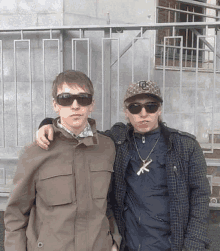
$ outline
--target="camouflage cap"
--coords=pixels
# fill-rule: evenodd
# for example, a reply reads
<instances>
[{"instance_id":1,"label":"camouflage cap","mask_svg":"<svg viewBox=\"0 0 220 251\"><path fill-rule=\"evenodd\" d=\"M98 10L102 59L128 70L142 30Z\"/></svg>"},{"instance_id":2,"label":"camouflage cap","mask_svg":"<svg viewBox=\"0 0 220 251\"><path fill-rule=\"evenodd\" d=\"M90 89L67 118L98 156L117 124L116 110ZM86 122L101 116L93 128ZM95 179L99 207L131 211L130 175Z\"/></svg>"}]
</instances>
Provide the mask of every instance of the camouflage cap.
<instances>
[{"instance_id":1,"label":"camouflage cap","mask_svg":"<svg viewBox=\"0 0 220 251\"><path fill-rule=\"evenodd\" d=\"M163 101L161 93L159 88L156 83L150 80L148 81L139 81L135 83L130 84L127 90L124 98L124 102L130 98L135 96L138 95L143 94L147 94L157 99L162 103Z\"/></svg>"}]
</instances>

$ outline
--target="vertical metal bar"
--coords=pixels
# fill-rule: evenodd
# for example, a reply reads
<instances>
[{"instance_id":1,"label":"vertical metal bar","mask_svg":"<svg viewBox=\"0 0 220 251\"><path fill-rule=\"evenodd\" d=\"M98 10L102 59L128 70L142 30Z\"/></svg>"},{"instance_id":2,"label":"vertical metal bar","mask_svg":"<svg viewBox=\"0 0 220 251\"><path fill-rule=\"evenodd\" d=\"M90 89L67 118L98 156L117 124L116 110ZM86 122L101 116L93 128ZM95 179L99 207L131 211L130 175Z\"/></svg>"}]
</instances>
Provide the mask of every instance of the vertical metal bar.
<instances>
[{"instance_id":1,"label":"vertical metal bar","mask_svg":"<svg viewBox=\"0 0 220 251\"><path fill-rule=\"evenodd\" d=\"M180 115L180 121L183 121L181 120L182 118L182 71L183 55L183 37L180 37L180 62L179 60L180 64L180 95L179 93L180 97L179 109L180 113L179 113Z\"/></svg>"},{"instance_id":2,"label":"vertical metal bar","mask_svg":"<svg viewBox=\"0 0 220 251\"><path fill-rule=\"evenodd\" d=\"M6 179L5 168L3 167L4 168L0 168L0 173L2 170L2 179L0 183L2 185L6 184Z\"/></svg>"},{"instance_id":3,"label":"vertical metal bar","mask_svg":"<svg viewBox=\"0 0 220 251\"><path fill-rule=\"evenodd\" d=\"M23 40L14 40L14 70L15 88L15 93L16 97L15 100L16 112L15 116L16 122L16 146L18 147L20 146L18 142L19 141L18 138L18 90L17 73L17 66L16 49L16 43L19 42L28 42L28 57L29 63L28 61L29 73L29 79L31 92L30 101L30 110L31 128L30 127L31 132L30 141L32 141L33 131L33 122L32 105L32 87L31 70L31 51L30 40L25 40L21 39Z\"/></svg>"},{"instance_id":4,"label":"vertical metal bar","mask_svg":"<svg viewBox=\"0 0 220 251\"><path fill-rule=\"evenodd\" d=\"M150 79L151 59L150 55L151 53L151 41L150 37L135 37L132 41L132 64L131 69L132 67L132 82L134 82L135 81L134 76L134 57L135 53L134 52L134 48L135 40L149 40L149 50L148 65L148 79Z\"/></svg>"},{"instance_id":5,"label":"vertical metal bar","mask_svg":"<svg viewBox=\"0 0 220 251\"><path fill-rule=\"evenodd\" d=\"M175 48L173 48L175 47L171 48L171 53L173 50L173 67L175 63L174 61L175 59L174 58L174 54ZM175 28L173 25L173 30L172 35L174 38L175 34ZM175 42L175 39L173 39L173 43L172 43L174 47Z\"/></svg>"},{"instance_id":6,"label":"vertical metal bar","mask_svg":"<svg viewBox=\"0 0 220 251\"><path fill-rule=\"evenodd\" d=\"M119 112L120 96L120 41L118 38L118 56L117 54L118 58L118 68L117 83L118 90L117 93L117 122L119 122Z\"/></svg>"},{"instance_id":7,"label":"vertical metal bar","mask_svg":"<svg viewBox=\"0 0 220 251\"><path fill-rule=\"evenodd\" d=\"M170 41L169 43L169 38L167 39L168 43L167 41L168 44L167 49L167 67L169 67L169 47Z\"/></svg>"},{"instance_id":8,"label":"vertical metal bar","mask_svg":"<svg viewBox=\"0 0 220 251\"><path fill-rule=\"evenodd\" d=\"M149 38L149 50L148 65L148 80L152 79L150 78L151 64L151 39L149 36L148 40Z\"/></svg>"},{"instance_id":9,"label":"vertical metal bar","mask_svg":"<svg viewBox=\"0 0 220 251\"><path fill-rule=\"evenodd\" d=\"M33 100L33 95L32 90L33 92L32 79L32 75L31 60L31 44L29 39L28 43L29 47L29 73L30 89L30 111L31 127L31 140L35 141L33 140L35 140L35 136L33 132L34 131L33 118L33 108L32 104Z\"/></svg>"},{"instance_id":10,"label":"vertical metal bar","mask_svg":"<svg viewBox=\"0 0 220 251\"><path fill-rule=\"evenodd\" d=\"M88 74L87 72L89 79L90 77L90 41L88 38L87 47L87 56L88 54L87 58L87 62Z\"/></svg>"},{"instance_id":11,"label":"vertical metal bar","mask_svg":"<svg viewBox=\"0 0 220 251\"><path fill-rule=\"evenodd\" d=\"M59 42L61 41L57 40L58 44L58 66L59 72L61 72L61 68L60 55L60 43Z\"/></svg>"},{"instance_id":12,"label":"vertical metal bar","mask_svg":"<svg viewBox=\"0 0 220 251\"><path fill-rule=\"evenodd\" d=\"M164 52L163 57L163 90L162 94L163 98L162 115L164 119L164 113L165 101L164 97L165 99L165 71L166 55L166 37L164 37L164 46L163 51L164 49L163 54Z\"/></svg>"},{"instance_id":13,"label":"vertical metal bar","mask_svg":"<svg viewBox=\"0 0 220 251\"><path fill-rule=\"evenodd\" d=\"M76 70L76 42L75 40L74 47L74 53L75 51L74 56L74 70Z\"/></svg>"},{"instance_id":14,"label":"vertical metal bar","mask_svg":"<svg viewBox=\"0 0 220 251\"><path fill-rule=\"evenodd\" d=\"M61 67L60 68L60 72L63 72L64 65L63 58L64 45L63 42L63 32L65 31L61 30L60 31L60 63Z\"/></svg>"},{"instance_id":15,"label":"vertical metal bar","mask_svg":"<svg viewBox=\"0 0 220 251\"><path fill-rule=\"evenodd\" d=\"M186 32L186 47L188 47L188 33L189 31L187 27ZM185 53L185 67L187 67L187 57L188 51L186 48ZM189 14L187 13L187 23L189 20ZM189 7L187 5L187 12L189 11Z\"/></svg>"},{"instance_id":16,"label":"vertical metal bar","mask_svg":"<svg viewBox=\"0 0 220 251\"><path fill-rule=\"evenodd\" d=\"M213 83L212 100L212 117L211 134L211 150L209 151L203 151L203 153L213 153L214 151L214 133L215 115L215 108L216 90L216 65L217 63L216 59L217 47L217 37L215 34L214 36L210 36L210 37L214 37L214 44L213 61ZM208 37L206 36L198 36L201 37Z\"/></svg>"},{"instance_id":17,"label":"vertical metal bar","mask_svg":"<svg viewBox=\"0 0 220 251\"><path fill-rule=\"evenodd\" d=\"M90 76L90 39L88 38L74 38L76 39L72 39L72 47L71 49L72 53L71 51L72 55L71 53L72 59L72 69L76 70L77 65L76 60L76 46L73 45L75 45L77 41L82 42L87 41L87 73L89 78ZM74 61L73 58L73 51L74 53ZM74 50L73 48L74 46Z\"/></svg>"},{"instance_id":18,"label":"vertical metal bar","mask_svg":"<svg viewBox=\"0 0 220 251\"><path fill-rule=\"evenodd\" d=\"M191 69L192 67L193 58L194 46L193 48L194 42L194 33L192 30L192 45L191 58Z\"/></svg>"},{"instance_id":19,"label":"vertical metal bar","mask_svg":"<svg viewBox=\"0 0 220 251\"><path fill-rule=\"evenodd\" d=\"M132 84L134 81L134 38L132 41Z\"/></svg>"},{"instance_id":20,"label":"vertical metal bar","mask_svg":"<svg viewBox=\"0 0 220 251\"><path fill-rule=\"evenodd\" d=\"M5 147L6 139L5 124L5 118L4 103L4 87L3 72L3 45L2 40L0 40L1 50L1 85L2 101L2 127L3 139L3 143L2 147Z\"/></svg>"},{"instance_id":21,"label":"vertical metal bar","mask_svg":"<svg viewBox=\"0 0 220 251\"><path fill-rule=\"evenodd\" d=\"M193 56L193 52L195 51L192 49L191 54L191 67L192 69ZM192 30L192 47L193 49L194 47L193 48L194 43L194 33ZM196 15L192 14L192 22L194 22L195 16ZM193 8L193 14L195 11L193 6Z\"/></svg>"},{"instance_id":22,"label":"vertical metal bar","mask_svg":"<svg viewBox=\"0 0 220 251\"><path fill-rule=\"evenodd\" d=\"M73 49L75 41L72 39L72 44L71 48L72 46L71 50L72 64L72 70L76 69L75 68L74 62L74 58L73 53L74 55L74 49Z\"/></svg>"},{"instance_id":23,"label":"vertical metal bar","mask_svg":"<svg viewBox=\"0 0 220 251\"><path fill-rule=\"evenodd\" d=\"M212 143L211 150L212 154L214 151L214 132L215 116L215 107L216 101L215 103L216 93L216 66L217 62L216 61L217 45L217 37L218 36L214 35L214 56L213 54L214 71L213 82L214 80L213 87L215 88L213 88L212 109L212 140L211 144Z\"/></svg>"},{"instance_id":24,"label":"vertical metal bar","mask_svg":"<svg viewBox=\"0 0 220 251\"><path fill-rule=\"evenodd\" d=\"M208 51L208 62L207 66L208 64L208 70L209 68L209 64L210 66L209 62L210 58L210 51Z\"/></svg>"},{"instance_id":25,"label":"vertical metal bar","mask_svg":"<svg viewBox=\"0 0 220 251\"><path fill-rule=\"evenodd\" d=\"M18 99L17 96L17 69L16 54L16 40L14 40L14 74L15 90L15 112L16 128L16 146L18 146L18 115L17 102L18 104L17 99Z\"/></svg>"},{"instance_id":26,"label":"vertical metal bar","mask_svg":"<svg viewBox=\"0 0 220 251\"><path fill-rule=\"evenodd\" d=\"M194 118L194 133L196 136L197 132L197 106L198 90L198 70L199 64L198 66L199 52L199 36L197 36L197 40L196 55L196 77L195 92L195 103Z\"/></svg>"},{"instance_id":27,"label":"vertical metal bar","mask_svg":"<svg viewBox=\"0 0 220 251\"><path fill-rule=\"evenodd\" d=\"M45 39L43 39L43 95L44 111L44 117L46 117L46 84L45 69Z\"/></svg>"},{"instance_id":28,"label":"vertical metal bar","mask_svg":"<svg viewBox=\"0 0 220 251\"><path fill-rule=\"evenodd\" d=\"M44 115L46 118L46 82L45 65L45 42L48 41L57 41L58 55L57 54L58 60L58 71L62 70L61 69L60 56L60 40L58 39L53 39L51 38L52 36L52 30L50 30L50 35L50 39L43 39L43 83L44 99Z\"/></svg>"},{"instance_id":29,"label":"vertical metal bar","mask_svg":"<svg viewBox=\"0 0 220 251\"><path fill-rule=\"evenodd\" d=\"M102 132L104 129L104 79L105 81L104 76L104 39L102 39Z\"/></svg>"}]
</instances>

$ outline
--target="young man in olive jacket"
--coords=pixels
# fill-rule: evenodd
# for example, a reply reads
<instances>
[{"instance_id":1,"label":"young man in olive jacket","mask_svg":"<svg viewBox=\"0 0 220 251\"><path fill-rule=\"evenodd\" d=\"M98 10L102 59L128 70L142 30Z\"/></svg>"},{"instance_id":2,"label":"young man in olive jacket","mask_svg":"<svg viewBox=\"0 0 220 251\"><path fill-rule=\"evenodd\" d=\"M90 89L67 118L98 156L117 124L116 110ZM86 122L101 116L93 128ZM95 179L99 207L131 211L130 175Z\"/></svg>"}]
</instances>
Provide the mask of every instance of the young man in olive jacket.
<instances>
[{"instance_id":1,"label":"young man in olive jacket","mask_svg":"<svg viewBox=\"0 0 220 251\"><path fill-rule=\"evenodd\" d=\"M116 156L114 164L114 172L112 186L111 203L122 240L120 250L133 251L180 251L184 250L193 251L201 251L206 249L210 242L207 236L207 228L209 212L209 201L210 189L206 175L207 167L202 151L194 136L165 126L161 121L161 106L163 101L159 87L153 81L141 81L129 85L124 100L124 110L129 123L126 125L122 123L117 123L104 133L114 140L116 148ZM46 125L38 131L38 145L47 150L50 143L46 138L45 133L51 141L54 134L50 125ZM50 119L46 119L43 124L51 123Z\"/></svg>"},{"instance_id":2,"label":"young man in olive jacket","mask_svg":"<svg viewBox=\"0 0 220 251\"><path fill-rule=\"evenodd\" d=\"M114 241L120 240L120 236L114 239L110 229L110 222L106 214L107 206L107 198L115 156L115 146L111 139L97 132L94 120L88 118L93 108L94 103L93 96L94 92L92 83L86 75L77 71L68 71L58 74L53 83L53 103L55 111L60 115L53 122L54 140L51 144L49 151L43 150L35 143L28 147L19 159L18 168L14 179L15 187L5 212L5 251L34 251L38 250L53 251L117 251L117 247Z\"/></svg>"}]
</instances>

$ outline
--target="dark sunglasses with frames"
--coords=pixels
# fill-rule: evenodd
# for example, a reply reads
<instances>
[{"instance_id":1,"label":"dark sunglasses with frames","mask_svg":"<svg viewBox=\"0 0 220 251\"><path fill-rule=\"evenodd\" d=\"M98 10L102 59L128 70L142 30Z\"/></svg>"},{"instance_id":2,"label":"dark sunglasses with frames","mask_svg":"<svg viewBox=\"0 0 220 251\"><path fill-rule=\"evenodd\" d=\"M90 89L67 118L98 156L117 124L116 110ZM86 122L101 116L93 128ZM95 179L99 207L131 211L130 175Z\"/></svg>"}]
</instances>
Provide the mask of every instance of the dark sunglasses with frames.
<instances>
[{"instance_id":1,"label":"dark sunglasses with frames","mask_svg":"<svg viewBox=\"0 0 220 251\"><path fill-rule=\"evenodd\" d=\"M70 106L75 101L73 100L77 100L77 103L82 106L89 106L92 102L92 95L87 93L81 93L76 95L69 93L62 93L58 95L56 99L58 104L62 106Z\"/></svg>"},{"instance_id":2,"label":"dark sunglasses with frames","mask_svg":"<svg viewBox=\"0 0 220 251\"><path fill-rule=\"evenodd\" d=\"M157 112L158 109L160 105L158 104L160 103L154 102L148 102L144 104L138 103L132 103L127 106L127 108L131 114L137 114L141 112L143 107L144 107L147 113L153 113Z\"/></svg>"}]
</instances>

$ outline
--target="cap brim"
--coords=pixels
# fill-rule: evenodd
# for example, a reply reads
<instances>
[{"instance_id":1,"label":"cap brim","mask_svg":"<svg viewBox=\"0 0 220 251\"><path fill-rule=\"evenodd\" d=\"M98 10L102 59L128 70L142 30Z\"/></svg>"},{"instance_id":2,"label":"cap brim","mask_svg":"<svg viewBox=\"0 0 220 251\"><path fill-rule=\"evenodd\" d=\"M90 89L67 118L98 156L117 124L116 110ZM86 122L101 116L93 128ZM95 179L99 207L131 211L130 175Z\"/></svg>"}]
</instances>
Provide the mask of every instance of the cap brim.
<instances>
[{"instance_id":1,"label":"cap brim","mask_svg":"<svg viewBox=\"0 0 220 251\"><path fill-rule=\"evenodd\" d=\"M128 98L123 101L126 102L132 102L132 100L140 97L149 96L155 99L161 103L163 103L162 97L161 99L159 96L158 96L154 94L148 93L139 93L141 94L137 94Z\"/></svg>"}]
</instances>

